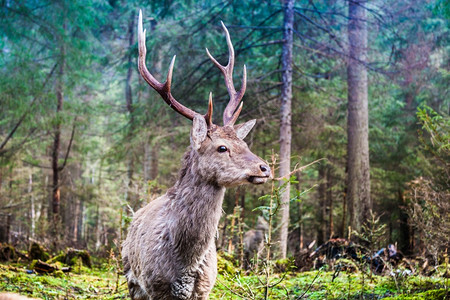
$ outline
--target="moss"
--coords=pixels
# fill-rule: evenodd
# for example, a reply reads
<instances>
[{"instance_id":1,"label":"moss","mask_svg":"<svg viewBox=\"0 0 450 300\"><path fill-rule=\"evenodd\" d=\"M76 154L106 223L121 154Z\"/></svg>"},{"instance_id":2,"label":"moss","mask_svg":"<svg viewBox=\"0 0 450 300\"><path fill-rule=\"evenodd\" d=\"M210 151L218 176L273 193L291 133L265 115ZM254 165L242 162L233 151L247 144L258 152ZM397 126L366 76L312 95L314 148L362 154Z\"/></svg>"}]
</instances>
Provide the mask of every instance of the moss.
<instances>
[{"instance_id":1,"label":"moss","mask_svg":"<svg viewBox=\"0 0 450 300\"><path fill-rule=\"evenodd\" d=\"M220 255L218 257L218 261L217 265L218 273L222 275L226 274L233 275L237 273L237 271L233 265L230 261L224 258Z\"/></svg>"},{"instance_id":2,"label":"moss","mask_svg":"<svg viewBox=\"0 0 450 300\"><path fill-rule=\"evenodd\" d=\"M63 278L64 277L64 273L60 270L55 270L57 271L53 272L53 276L60 278Z\"/></svg>"},{"instance_id":3,"label":"moss","mask_svg":"<svg viewBox=\"0 0 450 300\"><path fill-rule=\"evenodd\" d=\"M62 253L61 251L61 253L46 261L46 262L51 264L52 263L59 262L64 263L65 257L65 253Z\"/></svg>"},{"instance_id":4,"label":"moss","mask_svg":"<svg viewBox=\"0 0 450 300\"><path fill-rule=\"evenodd\" d=\"M8 244L0 244L0 261L16 261L18 257L18 256L15 249L12 245Z\"/></svg>"},{"instance_id":5,"label":"moss","mask_svg":"<svg viewBox=\"0 0 450 300\"><path fill-rule=\"evenodd\" d=\"M78 258L80 258L82 262L83 265L89 268L92 268L91 260L90 255L87 250L80 250L71 248L67 248L67 252L63 262L71 266L75 266L78 262Z\"/></svg>"},{"instance_id":6,"label":"moss","mask_svg":"<svg viewBox=\"0 0 450 300\"><path fill-rule=\"evenodd\" d=\"M276 300L280 299L297 299L301 296L305 299L317 300L322 299L394 299L401 300L448 299L449 296L446 291L446 278L416 276L412 275L403 286L391 286L392 279L386 276L373 276L372 281L365 275L364 286L361 272L338 272L313 271L307 272L291 273L286 276L282 274L274 274L270 276L269 281L270 285L268 299ZM74 267L75 271L64 275L57 271L51 274L26 274L18 264L0 264L0 291L20 293L32 297L43 299L127 299L128 293L124 276L117 277L117 273L107 268L100 270L95 268L89 269L82 265L82 260L78 259L79 265ZM228 270L225 275L218 274L218 279L211 294L210 299L264 299L264 284L266 279L264 274L245 276L239 273L239 268L234 268L231 261L219 256L218 261L222 270ZM230 275L233 271L236 271L235 275Z\"/></svg>"},{"instance_id":7,"label":"moss","mask_svg":"<svg viewBox=\"0 0 450 300\"><path fill-rule=\"evenodd\" d=\"M233 255L227 252L222 252L218 253L218 255L219 256L224 259L230 262L233 262L235 259Z\"/></svg>"},{"instance_id":8,"label":"moss","mask_svg":"<svg viewBox=\"0 0 450 300\"><path fill-rule=\"evenodd\" d=\"M335 265L334 266L335 270L337 268L339 268L339 270L343 270L351 272L355 272L359 270L359 268L355 262L355 261L345 258L340 258L342 259L337 260Z\"/></svg>"},{"instance_id":9,"label":"moss","mask_svg":"<svg viewBox=\"0 0 450 300\"><path fill-rule=\"evenodd\" d=\"M49 254L42 246L37 243L32 243L29 250L28 254L29 258L33 260L36 259L43 261L46 261L50 259L50 255Z\"/></svg>"},{"instance_id":10,"label":"moss","mask_svg":"<svg viewBox=\"0 0 450 300\"><path fill-rule=\"evenodd\" d=\"M434 290L430 290L412 295L402 295L384 299L393 300L442 300L449 299L450 295L449 291L445 289L436 289Z\"/></svg>"},{"instance_id":11,"label":"moss","mask_svg":"<svg viewBox=\"0 0 450 300\"><path fill-rule=\"evenodd\" d=\"M57 261L51 264L51 265L55 267L56 269L61 270L64 266L61 262Z\"/></svg>"},{"instance_id":12,"label":"moss","mask_svg":"<svg viewBox=\"0 0 450 300\"><path fill-rule=\"evenodd\" d=\"M294 267L295 268L294 260L291 258L287 258L283 259L280 259L276 261L275 262L275 271L279 273L283 273L291 271Z\"/></svg>"},{"instance_id":13,"label":"moss","mask_svg":"<svg viewBox=\"0 0 450 300\"><path fill-rule=\"evenodd\" d=\"M33 270L35 266L38 261L39 260L35 259L33 260L32 260L29 266L29 269L32 270Z\"/></svg>"},{"instance_id":14,"label":"moss","mask_svg":"<svg viewBox=\"0 0 450 300\"><path fill-rule=\"evenodd\" d=\"M443 289L439 289L435 290L430 290L423 293L422 293L425 298L423 299L442 299L442 300L450 298L450 294L449 290Z\"/></svg>"},{"instance_id":15,"label":"moss","mask_svg":"<svg viewBox=\"0 0 450 300\"><path fill-rule=\"evenodd\" d=\"M77 266L81 263L79 263L79 259L78 257L75 257L71 258L71 259L67 261L67 264L71 266Z\"/></svg>"}]
</instances>

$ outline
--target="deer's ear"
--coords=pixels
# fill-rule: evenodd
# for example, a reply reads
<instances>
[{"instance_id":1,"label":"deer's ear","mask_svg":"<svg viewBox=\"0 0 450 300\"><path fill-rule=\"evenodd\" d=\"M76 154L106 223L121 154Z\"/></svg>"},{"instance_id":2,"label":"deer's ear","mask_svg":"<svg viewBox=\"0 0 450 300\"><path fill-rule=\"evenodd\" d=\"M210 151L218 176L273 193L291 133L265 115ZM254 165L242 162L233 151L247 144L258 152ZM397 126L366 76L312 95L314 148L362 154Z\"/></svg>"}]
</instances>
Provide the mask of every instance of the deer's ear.
<instances>
[{"instance_id":1,"label":"deer's ear","mask_svg":"<svg viewBox=\"0 0 450 300\"><path fill-rule=\"evenodd\" d=\"M206 139L207 133L207 125L204 116L203 116L199 114L195 114L193 120L193 125L191 131L191 145L193 149L198 150L200 147L202 142Z\"/></svg>"},{"instance_id":2,"label":"deer's ear","mask_svg":"<svg viewBox=\"0 0 450 300\"><path fill-rule=\"evenodd\" d=\"M234 127L236 134L239 139L244 139L248 134L254 126L256 123L256 119L254 119L241 124L235 125Z\"/></svg>"}]
</instances>

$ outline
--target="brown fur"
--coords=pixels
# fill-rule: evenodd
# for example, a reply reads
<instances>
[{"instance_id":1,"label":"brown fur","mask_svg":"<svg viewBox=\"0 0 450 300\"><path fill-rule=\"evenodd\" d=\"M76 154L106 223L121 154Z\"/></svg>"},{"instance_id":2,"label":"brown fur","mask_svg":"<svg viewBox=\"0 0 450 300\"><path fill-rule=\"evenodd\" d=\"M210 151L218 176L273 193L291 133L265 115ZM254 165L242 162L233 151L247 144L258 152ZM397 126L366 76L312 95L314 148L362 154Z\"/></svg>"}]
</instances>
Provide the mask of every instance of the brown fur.
<instances>
[{"instance_id":1,"label":"brown fur","mask_svg":"<svg viewBox=\"0 0 450 300\"><path fill-rule=\"evenodd\" d=\"M207 129L204 117L199 115L194 118L191 134L191 145L185 153L177 182L167 193L136 212L122 250L124 269L132 299L207 299L216 279L217 263L214 239L222 210L222 204L225 188L251 182L256 184L263 183L271 176L270 170L266 163L250 151L246 143L242 140L255 123L251 121L234 127L228 126L221 127L214 125ZM218 146L226 146L228 151L222 153L218 151Z\"/></svg>"}]
</instances>

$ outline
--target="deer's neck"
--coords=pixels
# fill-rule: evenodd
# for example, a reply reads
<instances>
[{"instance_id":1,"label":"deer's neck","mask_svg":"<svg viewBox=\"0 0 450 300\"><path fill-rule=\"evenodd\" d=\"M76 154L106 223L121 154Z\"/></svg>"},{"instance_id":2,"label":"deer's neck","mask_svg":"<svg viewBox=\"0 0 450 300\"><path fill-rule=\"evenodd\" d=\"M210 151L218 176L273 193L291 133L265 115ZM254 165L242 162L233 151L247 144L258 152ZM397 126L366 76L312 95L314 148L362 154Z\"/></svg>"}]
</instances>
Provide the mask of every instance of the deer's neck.
<instances>
[{"instance_id":1,"label":"deer's neck","mask_svg":"<svg viewBox=\"0 0 450 300\"><path fill-rule=\"evenodd\" d=\"M170 228L172 242L177 252L181 254L180 259L185 260L184 263L189 264L196 263L210 246L214 238L222 211L222 205L225 189L212 182L207 182L202 179L197 169L196 154L193 150L185 154L183 167L180 172L178 181L167 193L170 200L169 209L172 220Z\"/></svg>"}]
</instances>

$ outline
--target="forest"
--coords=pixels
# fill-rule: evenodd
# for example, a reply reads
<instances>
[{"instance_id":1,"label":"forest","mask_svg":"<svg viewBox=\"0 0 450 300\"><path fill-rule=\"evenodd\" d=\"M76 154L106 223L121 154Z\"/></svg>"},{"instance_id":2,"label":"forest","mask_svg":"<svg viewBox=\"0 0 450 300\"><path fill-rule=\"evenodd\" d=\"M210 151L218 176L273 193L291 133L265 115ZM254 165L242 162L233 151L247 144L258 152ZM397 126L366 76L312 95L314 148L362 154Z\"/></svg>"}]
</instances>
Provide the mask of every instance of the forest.
<instances>
[{"instance_id":1,"label":"forest","mask_svg":"<svg viewBox=\"0 0 450 300\"><path fill-rule=\"evenodd\" d=\"M450 29L450 2L446 0L321 0L245 1L223 0L84 1L0 0L0 300L4 291L40 299L130 299L121 252L136 211L162 196L174 194L186 160L182 155L196 148L198 113L219 126L230 126L272 173L265 184L229 185L224 195L220 218L212 236L217 254L218 277L208 299L449 299L450 201ZM197 115L183 118L162 93L146 82L138 69L139 45L138 41L140 10L146 41L146 67L162 84L169 72L169 94ZM234 47L234 73L229 78L216 64L225 65L230 54L226 31ZM235 125L225 117L235 95L242 96L230 112L240 116ZM194 220L192 227L202 228L203 219ZM214 111L208 110L208 97L213 97ZM175 54L173 73L168 69ZM211 166L222 166L211 158ZM208 236L200 228L197 236Z\"/></svg>"}]
</instances>

